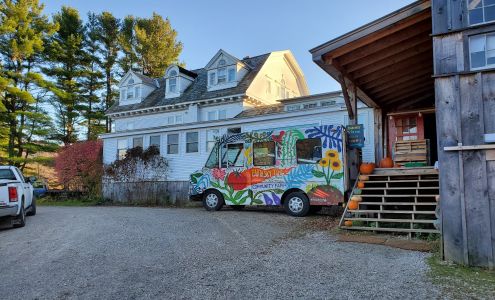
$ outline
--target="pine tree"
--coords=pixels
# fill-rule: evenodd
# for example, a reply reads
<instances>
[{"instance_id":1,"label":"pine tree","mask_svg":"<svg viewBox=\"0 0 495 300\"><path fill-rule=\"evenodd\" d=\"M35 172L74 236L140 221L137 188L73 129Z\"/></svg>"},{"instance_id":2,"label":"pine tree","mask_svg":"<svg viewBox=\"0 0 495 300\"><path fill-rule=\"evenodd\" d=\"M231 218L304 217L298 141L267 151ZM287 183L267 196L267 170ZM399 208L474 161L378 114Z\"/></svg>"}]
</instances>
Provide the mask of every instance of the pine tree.
<instances>
[{"instance_id":1,"label":"pine tree","mask_svg":"<svg viewBox=\"0 0 495 300\"><path fill-rule=\"evenodd\" d=\"M115 77L120 46L119 48L119 40L120 20L116 18L109 12L104 12L97 16L100 29L99 39L101 43L101 53L102 59L100 64L104 72L105 88L105 94L104 109L106 110L112 106L117 93L117 92L114 88L117 82ZM106 126L106 131L110 132L111 125L109 120L107 117Z\"/></svg>"},{"instance_id":2,"label":"pine tree","mask_svg":"<svg viewBox=\"0 0 495 300\"><path fill-rule=\"evenodd\" d=\"M177 41L177 32L172 28L169 19L164 19L159 15L154 12L152 18L148 19L138 19L135 26L136 46L136 50L141 65L143 69L143 73L152 77L159 77L164 75L166 68L170 65L178 62L178 58L182 50L182 43Z\"/></svg>"},{"instance_id":3,"label":"pine tree","mask_svg":"<svg viewBox=\"0 0 495 300\"><path fill-rule=\"evenodd\" d=\"M53 94L52 100L52 104L56 112L55 119L57 126L55 137L66 145L76 142L78 139L77 133L78 129L76 125L80 120L84 100L82 96L82 89L80 81L84 75L84 65L86 61L86 57L83 50L84 36L84 26L77 10L73 8L64 6L59 13L54 15L53 20L60 25L58 30L52 37L46 48L46 56L49 66L44 69L45 74L54 80L53 85L61 92Z\"/></svg>"},{"instance_id":4,"label":"pine tree","mask_svg":"<svg viewBox=\"0 0 495 300\"><path fill-rule=\"evenodd\" d=\"M42 13L44 6L40 4L38 0L1 0L0 5L0 124L0 161L23 168L32 155L39 151L53 151L56 146L48 141L51 128L51 121L44 110L42 102L49 84L40 73L40 57L46 44L45 40L56 31L57 26L49 21L47 17Z\"/></svg>"},{"instance_id":5,"label":"pine tree","mask_svg":"<svg viewBox=\"0 0 495 300\"><path fill-rule=\"evenodd\" d=\"M119 36L119 42L123 55L123 57L119 60L119 64L124 74L133 68L137 67L138 60L137 55L135 50L136 44L136 39L134 31L134 28L136 24L136 18L132 16L126 16L122 22L120 31Z\"/></svg>"},{"instance_id":6,"label":"pine tree","mask_svg":"<svg viewBox=\"0 0 495 300\"><path fill-rule=\"evenodd\" d=\"M99 134L104 133L106 128L105 123L104 107L101 95L101 90L104 85L104 76L99 65L100 61L99 54L101 50L100 41L100 28L97 16L93 13L88 13L88 20L85 26L85 38L84 43L85 59L84 72L81 84L82 91L84 99L84 103L82 115L84 119L83 123L87 130L86 137L87 140L96 140Z\"/></svg>"}]
</instances>

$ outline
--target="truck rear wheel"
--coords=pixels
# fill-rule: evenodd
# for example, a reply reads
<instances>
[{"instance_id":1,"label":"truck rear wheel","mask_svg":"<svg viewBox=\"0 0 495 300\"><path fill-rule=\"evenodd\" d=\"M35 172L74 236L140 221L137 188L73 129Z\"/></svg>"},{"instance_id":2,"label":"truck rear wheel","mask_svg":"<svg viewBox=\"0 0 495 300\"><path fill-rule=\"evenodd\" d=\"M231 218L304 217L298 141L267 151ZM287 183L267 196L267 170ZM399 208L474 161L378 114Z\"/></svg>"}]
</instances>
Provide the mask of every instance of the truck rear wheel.
<instances>
[{"instance_id":1,"label":"truck rear wheel","mask_svg":"<svg viewBox=\"0 0 495 300\"><path fill-rule=\"evenodd\" d=\"M24 201L22 201L21 204L21 208L19 213L13 220L13 227L16 228L24 227L26 223L26 214L24 206Z\"/></svg>"},{"instance_id":2,"label":"truck rear wheel","mask_svg":"<svg viewBox=\"0 0 495 300\"><path fill-rule=\"evenodd\" d=\"M292 192L286 196L284 203L285 210L289 215L297 217L303 217L307 215L310 209L310 205L309 200L305 194L301 192Z\"/></svg>"},{"instance_id":3,"label":"truck rear wheel","mask_svg":"<svg viewBox=\"0 0 495 300\"><path fill-rule=\"evenodd\" d=\"M204 193L203 198L203 204L204 208L208 211L217 211L221 209L224 204L224 200L223 195L219 192L215 190L209 190Z\"/></svg>"}]
</instances>

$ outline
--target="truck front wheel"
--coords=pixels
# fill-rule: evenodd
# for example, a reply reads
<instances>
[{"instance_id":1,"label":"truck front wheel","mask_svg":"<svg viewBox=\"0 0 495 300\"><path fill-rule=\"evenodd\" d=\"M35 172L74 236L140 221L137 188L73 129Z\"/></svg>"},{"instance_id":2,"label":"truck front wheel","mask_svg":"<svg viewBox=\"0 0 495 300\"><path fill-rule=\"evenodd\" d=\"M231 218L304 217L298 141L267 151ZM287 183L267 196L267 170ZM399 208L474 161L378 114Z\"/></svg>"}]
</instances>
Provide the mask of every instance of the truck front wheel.
<instances>
[{"instance_id":1,"label":"truck front wheel","mask_svg":"<svg viewBox=\"0 0 495 300\"><path fill-rule=\"evenodd\" d=\"M307 215L310 209L310 204L309 200L305 194L301 192L292 192L286 196L284 203L285 210L289 215L297 217L302 217Z\"/></svg>"},{"instance_id":2,"label":"truck front wheel","mask_svg":"<svg viewBox=\"0 0 495 300\"><path fill-rule=\"evenodd\" d=\"M224 200L223 195L219 192L215 190L208 190L204 193L203 198L203 204L204 208L208 211L217 211L221 209L224 204Z\"/></svg>"}]
</instances>

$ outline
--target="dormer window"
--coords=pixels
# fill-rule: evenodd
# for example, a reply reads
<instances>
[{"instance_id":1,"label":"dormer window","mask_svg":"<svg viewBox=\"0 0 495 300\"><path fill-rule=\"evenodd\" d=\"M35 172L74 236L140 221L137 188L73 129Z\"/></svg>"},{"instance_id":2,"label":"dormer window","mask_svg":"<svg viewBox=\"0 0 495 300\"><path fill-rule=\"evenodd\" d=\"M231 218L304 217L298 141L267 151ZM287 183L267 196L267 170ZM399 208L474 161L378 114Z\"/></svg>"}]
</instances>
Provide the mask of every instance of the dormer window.
<instances>
[{"instance_id":1,"label":"dormer window","mask_svg":"<svg viewBox=\"0 0 495 300\"><path fill-rule=\"evenodd\" d=\"M222 84L226 82L226 68L223 67L218 69L217 84Z\"/></svg>"},{"instance_id":2,"label":"dormer window","mask_svg":"<svg viewBox=\"0 0 495 300\"><path fill-rule=\"evenodd\" d=\"M126 99L129 100L129 99L133 99L134 97L134 95L132 87L131 87L127 89Z\"/></svg>"},{"instance_id":3,"label":"dormer window","mask_svg":"<svg viewBox=\"0 0 495 300\"><path fill-rule=\"evenodd\" d=\"M177 91L177 72L174 70L172 70L169 74L169 92L176 93Z\"/></svg>"}]
</instances>

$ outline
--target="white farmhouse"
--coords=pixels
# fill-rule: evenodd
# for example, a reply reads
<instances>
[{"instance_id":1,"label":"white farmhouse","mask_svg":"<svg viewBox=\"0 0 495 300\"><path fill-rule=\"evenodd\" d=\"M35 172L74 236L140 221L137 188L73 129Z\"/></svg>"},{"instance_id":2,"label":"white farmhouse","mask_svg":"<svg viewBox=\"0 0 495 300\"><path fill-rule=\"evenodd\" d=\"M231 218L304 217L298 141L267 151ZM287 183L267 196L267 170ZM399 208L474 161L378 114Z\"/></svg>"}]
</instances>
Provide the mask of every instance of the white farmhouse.
<instances>
[{"instance_id":1,"label":"white farmhouse","mask_svg":"<svg viewBox=\"0 0 495 300\"><path fill-rule=\"evenodd\" d=\"M234 133L287 127L311 124L347 124L347 115L343 99L340 92L329 93L310 96L303 73L290 51L278 51L239 60L221 49L203 69L187 70L179 66L173 65L168 68L163 78L153 79L129 70L119 84L120 92L119 101L106 112L113 121L113 132L101 136L104 142L104 163L109 164L125 155L127 149L139 146L146 148L152 145L158 146L161 154L169 161L168 181L188 181L190 173L203 167L217 136L230 132ZM366 146L363 150L363 160L374 161L374 111L362 105L359 110L359 121L365 125Z\"/></svg>"}]
</instances>

